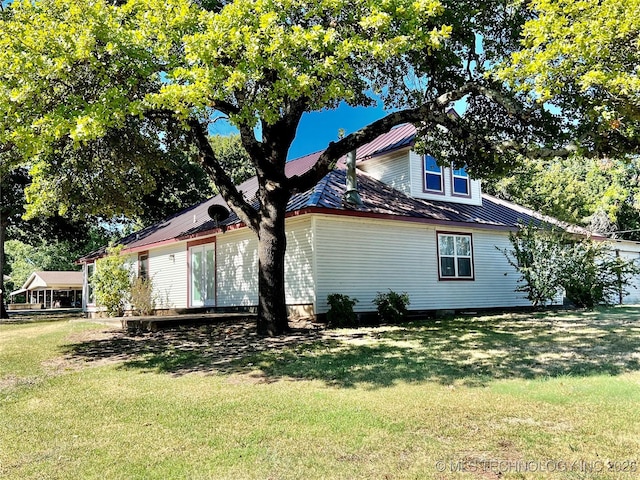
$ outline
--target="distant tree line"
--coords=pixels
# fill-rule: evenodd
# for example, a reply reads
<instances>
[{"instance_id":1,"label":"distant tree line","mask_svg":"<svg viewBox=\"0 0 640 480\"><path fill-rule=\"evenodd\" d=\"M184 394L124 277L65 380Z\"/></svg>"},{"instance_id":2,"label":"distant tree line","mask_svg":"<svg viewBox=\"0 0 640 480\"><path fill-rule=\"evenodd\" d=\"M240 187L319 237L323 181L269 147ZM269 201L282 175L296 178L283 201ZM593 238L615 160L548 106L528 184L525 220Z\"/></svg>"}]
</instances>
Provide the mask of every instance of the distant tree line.
<instances>
[{"instance_id":1,"label":"distant tree line","mask_svg":"<svg viewBox=\"0 0 640 480\"><path fill-rule=\"evenodd\" d=\"M613 237L631 240L640 240L640 160L636 158L626 160L611 158L602 159L574 157L544 159L524 159L512 171L510 176L489 180L482 186L485 192L530 208L568 223L585 227L593 231L608 234Z\"/></svg>"}]
</instances>

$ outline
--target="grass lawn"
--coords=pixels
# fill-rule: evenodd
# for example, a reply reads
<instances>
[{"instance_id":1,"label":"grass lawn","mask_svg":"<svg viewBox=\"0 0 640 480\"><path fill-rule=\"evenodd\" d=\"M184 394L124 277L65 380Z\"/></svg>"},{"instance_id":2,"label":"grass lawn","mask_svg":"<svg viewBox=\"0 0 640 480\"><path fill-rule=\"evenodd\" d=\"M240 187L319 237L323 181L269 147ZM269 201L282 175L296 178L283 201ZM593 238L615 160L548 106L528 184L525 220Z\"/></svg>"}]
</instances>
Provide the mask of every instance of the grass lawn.
<instances>
[{"instance_id":1,"label":"grass lawn","mask_svg":"<svg viewBox=\"0 0 640 480\"><path fill-rule=\"evenodd\" d=\"M591 478L638 478L640 470L640 307L618 307L596 311L462 317L366 329L318 331L279 339L256 339L251 325L244 323L181 328L134 336L96 324L60 321L0 326L0 479L270 479Z\"/></svg>"}]
</instances>

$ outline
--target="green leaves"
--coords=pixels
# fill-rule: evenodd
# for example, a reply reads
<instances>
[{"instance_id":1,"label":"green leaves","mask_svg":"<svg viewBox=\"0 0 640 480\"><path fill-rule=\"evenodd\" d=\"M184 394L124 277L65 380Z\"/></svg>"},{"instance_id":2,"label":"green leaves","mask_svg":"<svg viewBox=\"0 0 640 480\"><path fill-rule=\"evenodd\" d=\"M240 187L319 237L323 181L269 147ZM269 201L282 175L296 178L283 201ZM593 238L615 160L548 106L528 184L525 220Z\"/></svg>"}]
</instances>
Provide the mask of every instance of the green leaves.
<instances>
[{"instance_id":1,"label":"green leaves","mask_svg":"<svg viewBox=\"0 0 640 480\"><path fill-rule=\"evenodd\" d=\"M123 247L109 247L107 250L107 255L97 261L95 272L91 280L95 289L96 300L98 305L105 307L108 316L121 316L123 312L130 293L131 281L131 273L128 269L123 256L120 255Z\"/></svg>"},{"instance_id":2,"label":"green leaves","mask_svg":"<svg viewBox=\"0 0 640 480\"><path fill-rule=\"evenodd\" d=\"M522 226L518 232L509 234L513 250L503 251L508 261L521 275L517 291L526 293L528 300L535 306L542 306L557 299L562 292L577 307L591 309L600 304L615 304L631 284L634 277L640 273L640 266L634 261L627 261L618 257L609 243L593 241L589 238L576 239L557 229L539 228L533 225Z\"/></svg>"},{"instance_id":3,"label":"green leaves","mask_svg":"<svg viewBox=\"0 0 640 480\"><path fill-rule=\"evenodd\" d=\"M110 127L120 126L124 118L137 110L135 103L126 98L128 93L124 85L113 85L113 78L135 75L136 65L124 66L129 59L123 57L112 63L112 53L127 40L117 33L121 31L119 18L112 13L116 10L103 2L75 3L57 0L45 3L13 2L11 10L11 18L1 23L5 34L0 41L0 65L3 72L1 85L10 91L9 100L1 105L3 110L13 113L12 123L14 128L10 139L32 155L45 150L50 143L68 134L77 142L99 137Z\"/></svg>"},{"instance_id":4,"label":"green leaves","mask_svg":"<svg viewBox=\"0 0 640 480\"><path fill-rule=\"evenodd\" d=\"M638 161L588 159L580 157L570 157L565 159L525 160L506 177L496 181L482 184L485 191L566 222L583 226L598 232L620 231L636 229L640 219L638 177ZM637 238L634 234L626 234L624 238Z\"/></svg>"},{"instance_id":5,"label":"green leaves","mask_svg":"<svg viewBox=\"0 0 640 480\"><path fill-rule=\"evenodd\" d=\"M640 0L575 1L571 0L534 0L530 6L536 17L525 24L521 50L513 53L510 62L503 64L497 75L523 91L531 94L538 102L550 102L562 108L564 113L583 123L577 131L600 136L600 150L623 149L625 140L639 143L640 130Z\"/></svg>"},{"instance_id":6,"label":"green leaves","mask_svg":"<svg viewBox=\"0 0 640 480\"><path fill-rule=\"evenodd\" d=\"M334 106L343 100L355 105L371 104L367 90L382 91L391 84L400 85L410 67L407 55L427 55L447 39L452 29L438 20L444 9L438 0L399 0L346 2L331 0L308 2L297 0L237 0L219 9L207 10L188 0L130 0L126 2L52 0L34 2L15 1L0 21L3 36L0 40L0 124L0 142L16 145L27 157L55 154L55 144L68 137L77 148L125 126L127 118L158 114L180 120L208 117L214 109L226 113L237 126L253 126L260 121L271 125L288 114L293 103L302 102L310 111Z\"/></svg>"},{"instance_id":7,"label":"green leaves","mask_svg":"<svg viewBox=\"0 0 640 480\"><path fill-rule=\"evenodd\" d=\"M149 98L157 105L185 112L192 106L202 108L207 100L212 107L218 102L228 102L238 107L238 112L228 112L236 123L254 125L258 119L273 124L292 101L305 98L312 110L333 106L343 99L358 104L363 102L362 91L376 83L373 73L387 65L398 64L403 55L411 51L434 48L448 36L448 27L439 25L436 20L442 6L436 1L411 2L398 0L379 3L359 1L350 3L347 9L342 1L303 2L296 0L269 0L253 1L243 0L230 3L218 13L202 12L196 32L183 36L186 64L167 73L168 82L158 94Z\"/></svg>"}]
</instances>

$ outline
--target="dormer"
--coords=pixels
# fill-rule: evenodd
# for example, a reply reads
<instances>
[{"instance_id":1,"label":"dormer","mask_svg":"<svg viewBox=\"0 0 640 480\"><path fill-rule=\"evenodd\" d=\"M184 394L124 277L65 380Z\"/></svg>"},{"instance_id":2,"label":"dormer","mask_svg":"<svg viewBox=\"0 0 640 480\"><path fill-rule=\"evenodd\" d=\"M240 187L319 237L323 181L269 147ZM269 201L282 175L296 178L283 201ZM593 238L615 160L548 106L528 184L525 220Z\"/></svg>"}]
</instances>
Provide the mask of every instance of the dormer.
<instances>
[{"instance_id":1,"label":"dormer","mask_svg":"<svg viewBox=\"0 0 640 480\"><path fill-rule=\"evenodd\" d=\"M411 187L409 194L416 198L454 202L458 203L478 205L482 205L481 190L481 181L470 178L465 168L455 168L438 165L437 160L431 155L421 155L412 150L407 153L410 167Z\"/></svg>"},{"instance_id":2,"label":"dormer","mask_svg":"<svg viewBox=\"0 0 640 480\"><path fill-rule=\"evenodd\" d=\"M439 165L433 156L419 154L412 150L415 133L415 128L411 125L402 125L395 128L364 147L357 152L358 160L357 167L371 176L414 198L477 205L482 205L480 181L470 178L464 168L456 169Z\"/></svg>"}]
</instances>

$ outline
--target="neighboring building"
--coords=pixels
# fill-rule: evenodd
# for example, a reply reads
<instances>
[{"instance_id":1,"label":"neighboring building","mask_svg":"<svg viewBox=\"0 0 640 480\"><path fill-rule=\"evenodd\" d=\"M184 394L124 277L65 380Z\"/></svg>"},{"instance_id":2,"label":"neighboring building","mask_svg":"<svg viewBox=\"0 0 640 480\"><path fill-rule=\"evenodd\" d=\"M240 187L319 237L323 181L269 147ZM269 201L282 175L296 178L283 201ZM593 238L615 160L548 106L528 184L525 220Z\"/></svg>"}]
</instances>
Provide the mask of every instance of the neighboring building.
<instances>
[{"instance_id":1,"label":"neighboring building","mask_svg":"<svg viewBox=\"0 0 640 480\"><path fill-rule=\"evenodd\" d=\"M15 291L10 293L10 297L24 296L26 302L22 303L11 303L8 308L12 310L23 309L61 308L64 307L77 307L82 306L83 272L79 271L37 271L32 273L24 284L21 289Z\"/></svg>"},{"instance_id":2,"label":"neighboring building","mask_svg":"<svg viewBox=\"0 0 640 480\"><path fill-rule=\"evenodd\" d=\"M326 298L329 293L342 293L358 299L356 311L374 311L373 299L377 292L391 290L409 293L411 310L466 309L525 306L530 304L522 293L515 292L519 275L507 262L501 250L510 248L508 235L522 223L559 222L522 207L481 193L481 182L470 178L464 170L440 167L432 157L419 155L412 149L416 130L411 124L397 127L357 151L357 179L362 205L356 206L344 202L346 171L343 163L321 180L313 189L293 196L288 205L286 269L287 302L293 311L301 315L324 314L328 309ZM257 238L232 212L226 219L212 220L207 211L214 205L227 207L221 196L217 196L123 239L124 253L135 273L152 278L159 308L170 309L252 307L257 304ZM101 250L81 258L85 274L85 308L88 313L96 312L90 281L96 261L105 251ZM287 163L287 176L299 174L311 167L320 156L315 153ZM621 242L617 247L629 258L638 258L640 243ZM258 183L254 177L239 187L247 199L254 199ZM640 290L634 288L627 301L640 301ZM587 231L563 224L565 229L584 235Z\"/></svg>"}]
</instances>

